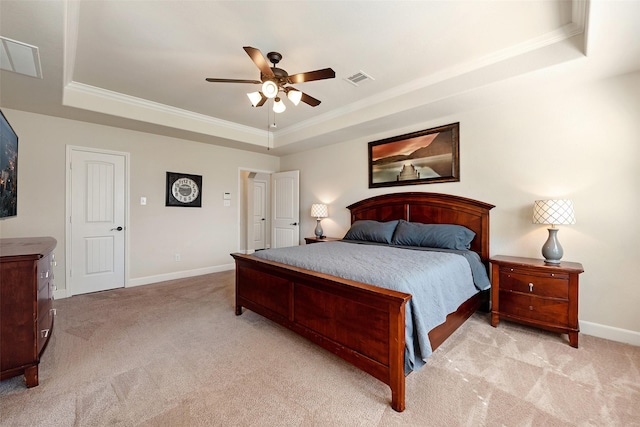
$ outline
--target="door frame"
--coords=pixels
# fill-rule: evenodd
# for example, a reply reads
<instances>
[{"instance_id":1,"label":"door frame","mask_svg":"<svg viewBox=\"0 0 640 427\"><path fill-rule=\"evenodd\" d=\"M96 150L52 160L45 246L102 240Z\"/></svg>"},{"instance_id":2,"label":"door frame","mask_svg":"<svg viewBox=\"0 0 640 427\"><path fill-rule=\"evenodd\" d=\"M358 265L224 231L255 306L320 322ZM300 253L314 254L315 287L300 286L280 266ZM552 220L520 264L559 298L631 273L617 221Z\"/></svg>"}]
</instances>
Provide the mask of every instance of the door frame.
<instances>
[{"instance_id":1,"label":"door frame","mask_svg":"<svg viewBox=\"0 0 640 427\"><path fill-rule=\"evenodd\" d=\"M238 167L238 210L237 208L238 215L238 242L237 251L246 254L249 249L247 243L247 239L249 228L249 221L247 217L248 216L242 213L246 213L246 206L247 195L247 191L244 185L244 180L243 173L258 173L271 175L276 172L272 170L264 170L248 167ZM269 222L268 227L271 227L271 216L269 213ZM245 240L243 243L243 229L244 231ZM267 184L271 187L270 180ZM270 204L270 200L266 201Z\"/></svg>"},{"instance_id":2,"label":"door frame","mask_svg":"<svg viewBox=\"0 0 640 427\"><path fill-rule=\"evenodd\" d=\"M130 153L96 148L71 145L66 145L65 176L66 181L65 186L65 282L66 286L65 291L67 297L74 295L72 287L71 273L72 259L72 229L70 221L72 209L72 199L71 186L72 180L71 167L72 151L82 151L100 154L105 154L123 156L125 161L124 168L124 224L125 230L129 231L130 213L130 205L129 201L130 187ZM124 238L124 288L129 287L130 232L126 232Z\"/></svg>"}]
</instances>

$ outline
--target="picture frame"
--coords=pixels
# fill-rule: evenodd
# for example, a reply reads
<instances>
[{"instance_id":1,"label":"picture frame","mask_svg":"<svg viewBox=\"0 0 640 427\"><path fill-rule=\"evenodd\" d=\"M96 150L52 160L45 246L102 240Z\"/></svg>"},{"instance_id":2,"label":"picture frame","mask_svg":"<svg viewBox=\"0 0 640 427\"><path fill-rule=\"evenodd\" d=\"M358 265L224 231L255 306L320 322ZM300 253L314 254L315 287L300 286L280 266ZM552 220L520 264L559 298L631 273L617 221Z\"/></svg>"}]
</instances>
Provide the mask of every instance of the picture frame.
<instances>
[{"instance_id":1,"label":"picture frame","mask_svg":"<svg viewBox=\"0 0 640 427\"><path fill-rule=\"evenodd\" d=\"M7 120L3 112L0 109L0 219L15 217L17 216L18 171L18 136Z\"/></svg>"},{"instance_id":2,"label":"picture frame","mask_svg":"<svg viewBox=\"0 0 640 427\"><path fill-rule=\"evenodd\" d=\"M200 208L202 205L202 176L190 174L171 172L166 171L166 197L165 206L192 207Z\"/></svg>"},{"instance_id":3,"label":"picture frame","mask_svg":"<svg viewBox=\"0 0 640 427\"><path fill-rule=\"evenodd\" d=\"M368 143L368 160L369 188L452 182L460 181L459 160L459 122Z\"/></svg>"}]
</instances>

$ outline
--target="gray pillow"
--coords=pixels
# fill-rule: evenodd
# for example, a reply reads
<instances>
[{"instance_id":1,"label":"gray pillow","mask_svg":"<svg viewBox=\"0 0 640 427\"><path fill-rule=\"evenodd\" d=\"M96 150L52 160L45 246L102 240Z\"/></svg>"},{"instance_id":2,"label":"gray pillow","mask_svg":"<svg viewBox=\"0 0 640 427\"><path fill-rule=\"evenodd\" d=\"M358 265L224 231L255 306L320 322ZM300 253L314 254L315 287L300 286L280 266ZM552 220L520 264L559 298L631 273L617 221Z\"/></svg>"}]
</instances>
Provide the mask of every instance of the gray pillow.
<instances>
[{"instance_id":1,"label":"gray pillow","mask_svg":"<svg viewBox=\"0 0 640 427\"><path fill-rule=\"evenodd\" d=\"M463 226L451 224L426 224L409 222L401 220L397 226L392 239L392 245L427 247L462 250L469 250L471 242L475 236L474 232Z\"/></svg>"},{"instance_id":2,"label":"gray pillow","mask_svg":"<svg viewBox=\"0 0 640 427\"><path fill-rule=\"evenodd\" d=\"M382 222L370 220L360 220L353 223L351 227L344 237L343 239L348 240L365 241L370 242L385 243L390 244L398 222L397 220Z\"/></svg>"}]
</instances>

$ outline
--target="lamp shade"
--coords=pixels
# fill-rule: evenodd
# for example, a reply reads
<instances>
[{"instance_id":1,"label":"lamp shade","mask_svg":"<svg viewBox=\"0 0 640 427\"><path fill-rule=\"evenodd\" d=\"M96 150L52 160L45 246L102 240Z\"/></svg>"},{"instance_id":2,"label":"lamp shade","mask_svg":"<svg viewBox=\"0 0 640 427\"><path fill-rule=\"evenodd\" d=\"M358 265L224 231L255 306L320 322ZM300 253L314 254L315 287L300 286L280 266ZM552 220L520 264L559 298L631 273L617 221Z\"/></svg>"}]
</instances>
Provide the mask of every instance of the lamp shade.
<instances>
[{"instance_id":1,"label":"lamp shade","mask_svg":"<svg viewBox=\"0 0 640 427\"><path fill-rule=\"evenodd\" d=\"M324 218L328 217L328 209L327 205L323 204L312 204L311 209L311 216L313 217L320 218Z\"/></svg>"},{"instance_id":2,"label":"lamp shade","mask_svg":"<svg viewBox=\"0 0 640 427\"><path fill-rule=\"evenodd\" d=\"M251 102L254 107L255 107L259 104L262 99L262 94L261 96L260 92L250 92L252 93L248 93L247 95Z\"/></svg>"},{"instance_id":3,"label":"lamp shade","mask_svg":"<svg viewBox=\"0 0 640 427\"><path fill-rule=\"evenodd\" d=\"M262 88L262 93L268 98L275 98L278 93L279 89L276 83L270 80L268 80L263 83Z\"/></svg>"},{"instance_id":4,"label":"lamp shade","mask_svg":"<svg viewBox=\"0 0 640 427\"><path fill-rule=\"evenodd\" d=\"M290 101L295 105L297 106L300 102L302 97L302 92L292 89L287 91L287 96Z\"/></svg>"},{"instance_id":5,"label":"lamp shade","mask_svg":"<svg viewBox=\"0 0 640 427\"><path fill-rule=\"evenodd\" d=\"M286 106L285 105L279 97L276 97L275 100L273 107L273 111L277 113L281 113L285 111L286 110Z\"/></svg>"},{"instance_id":6,"label":"lamp shade","mask_svg":"<svg viewBox=\"0 0 640 427\"><path fill-rule=\"evenodd\" d=\"M567 199L557 199L553 200L536 200L534 204L533 215L533 224L549 224L553 225L562 224L575 224L576 222L574 210L572 201Z\"/></svg>"}]
</instances>

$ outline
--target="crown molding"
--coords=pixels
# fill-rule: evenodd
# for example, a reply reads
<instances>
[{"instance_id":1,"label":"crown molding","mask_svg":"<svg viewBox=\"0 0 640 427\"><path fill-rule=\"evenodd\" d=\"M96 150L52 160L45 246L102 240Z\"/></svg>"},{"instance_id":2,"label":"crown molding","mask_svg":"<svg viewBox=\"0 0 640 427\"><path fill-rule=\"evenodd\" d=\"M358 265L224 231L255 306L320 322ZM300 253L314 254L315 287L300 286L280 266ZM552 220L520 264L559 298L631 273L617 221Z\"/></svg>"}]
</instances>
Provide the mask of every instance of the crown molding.
<instances>
[{"instance_id":1,"label":"crown molding","mask_svg":"<svg viewBox=\"0 0 640 427\"><path fill-rule=\"evenodd\" d=\"M173 127L178 129L227 138L236 138L243 142L253 143L263 145L267 131L246 126L171 106L73 81L64 87L63 94L63 105L107 114L128 119L138 120L154 124Z\"/></svg>"}]
</instances>

